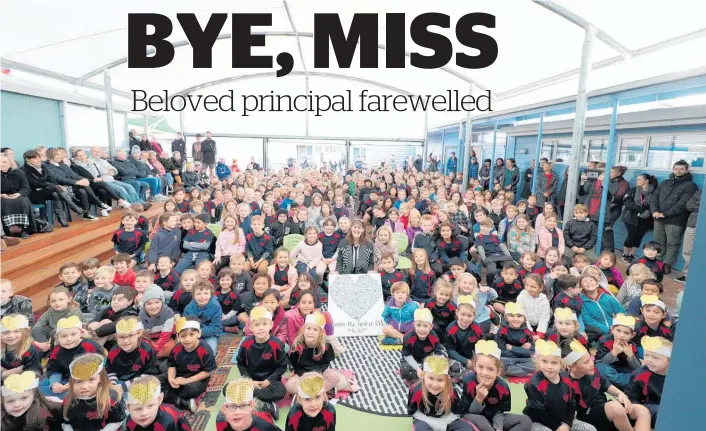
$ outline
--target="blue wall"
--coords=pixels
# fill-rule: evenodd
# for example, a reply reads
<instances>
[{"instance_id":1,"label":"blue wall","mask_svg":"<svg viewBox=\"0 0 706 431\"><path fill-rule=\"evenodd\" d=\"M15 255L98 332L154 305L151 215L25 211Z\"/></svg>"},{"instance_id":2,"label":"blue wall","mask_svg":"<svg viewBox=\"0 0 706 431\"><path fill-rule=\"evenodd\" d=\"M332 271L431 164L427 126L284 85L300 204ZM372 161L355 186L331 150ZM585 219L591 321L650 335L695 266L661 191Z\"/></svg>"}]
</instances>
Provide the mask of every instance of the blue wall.
<instances>
[{"instance_id":1,"label":"blue wall","mask_svg":"<svg viewBox=\"0 0 706 431\"><path fill-rule=\"evenodd\" d=\"M3 147L12 147L15 152L16 161L19 165L23 164L22 155L25 151L41 146L50 147L64 147L64 136L61 119L61 105L59 101L4 91L0 92L1 119L2 126L0 135Z\"/></svg>"}]
</instances>

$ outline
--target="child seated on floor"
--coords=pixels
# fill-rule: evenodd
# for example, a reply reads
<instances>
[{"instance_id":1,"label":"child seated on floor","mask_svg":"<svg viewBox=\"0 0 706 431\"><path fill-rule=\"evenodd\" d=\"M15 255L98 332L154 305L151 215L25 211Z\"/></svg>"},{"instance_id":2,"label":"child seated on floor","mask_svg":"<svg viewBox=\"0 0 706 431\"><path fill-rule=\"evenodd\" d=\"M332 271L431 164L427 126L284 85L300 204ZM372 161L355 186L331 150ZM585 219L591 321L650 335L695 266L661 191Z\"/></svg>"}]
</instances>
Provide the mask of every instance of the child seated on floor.
<instances>
[{"instance_id":1,"label":"child seated on floor","mask_svg":"<svg viewBox=\"0 0 706 431\"><path fill-rule=\"evenodd\" d=\"M304 240L297 244L292 251L291 255L291 259L295 264L296 272L302 274L306 273L311 275L315 280L319 280L317 273L317 268L323 258L322 249L322 244L318 239L319 232L315 226L310 226L305 229L304 236Z\"/></svg>"},{"instance_id":2,"label":"child seated on floor","mask_svg":"<svg viewBox=\"0 0 706 431\"><path fill-rule=\"evenodd\" d=\"M272 257L273 251L273 242L271 237L264 232L264 217L260 216L253 216L251 222L252 233L246 234L246 250L247 260L245 265L245 269L252 272L267 272L268 262Z\"/></svg>"},{"instance_id":3,"label":"child seated on floor","mask_svg":"<svg viewBox=\"0 0 706 431\"><path fill-rule=\"evenodd\" d=\"M492 287L497 292L498 296L493 303L494 310L501 314L503 314L505 310L505 304L509 302L515 302L518 296L523 289L523 285L517 278L517 271L513 262L507 262L503 264L500 277L493 281Z\"/></svg>"},{"instance_id":4,"label":"child seated on floor","mask_svg":"<svg viewBox=\"0 0 706 431\"><path fill-rule=\"evenodd\" d=\"M385 324L382 331L384 337L381 344L388 345L401 345L406 333L413 329L414 325L414 312L419 308L417 303L413 301L409 298L410 287L405 281L394 282L391 288L391 295L386 302L382 317Z\"/></svg>"},{"instance_id":5,"label":"child seated on floor","mask_svg":"<svg viewBox=\"0 0 706 431\"><path fill-rule=\"evenodd\" d=\"M661 282L663 280L664 272L664 262L658 257L661 253L662 249L661 245L655 241L648 241L643 244L642 250L643 252L643 257L638 257L633 260L632 265L640 263L646 265L652 272L657 280Z\"/></svg>"},{"instance_id":6,"label":"child seated on floor","mask_svg":"<svg viewBox=\"0 0 706 431\"><path fill-rule=\"evenodd\" d=\"M282 399L286 394L286 390L281 380L282 376L287 369L288 360L283 345L280 340L271 336L270 332L272 328L272 313L262 306L258 306L253 308L250 314L250 325L254 334L244 339L237 354L237 365L242 377L253 378L254 396L260 403L259 410L271 414L274 419L278 420L279 414L276 402Z\"/></svg>"},{"instance_id":7,"label":"child seated on floor","mask_svg":"<svg viewBox=\"0 0 706 431\"><path fill-rule=\"evenodd\" d=\"M95 271L101 266L100 261L96 258L89 258L80 264L79 268L81 275L82 280L87 284L88 290L89 295L95 287L94 280L95 275ZM84 307L88 307L86 306L87 296L82 307L82 312L86 312L87 308L84 311ZM75 294L74 297L75 300Z\"/></svg>"},{"instance_id":8,"label":"child seated on floor","mask_svg":"<svg viewBox=\"0 0 706 431\"><path fill-rule=\"evenodd\" d=\"M412 251L412 265L410 271L410 295L413 301L421 305L431 300L433 291L433 286L436 279L435 275L430 265L427 253L423 248L419 248Z\"/></svg>"},{"instance_id":9,"label":"child seated on floor","mask_svg":"<svg viewBox=\"0 0 706 431\"><path fill-rule=\"evenodd\" d=\"M116 254L123 253L128 254L131 258L130 267L133 268L144 261L144 249L147 242L148 231L144 231L135 227L139 216L134 212L129 210L123 213L122 220L122 226L113 235L111 240L114 244L113 248Z\"/></svg>"},{"instance_id":10,"label":"child seated on floor","mask_svg":"<svg viewBox=\"0 0 706 431\"><path fill-rule=\"evenodd\" d=\"M429 309L421 308L414 311L414 329L407 332L403 339L403 343L402 354L400 364L400 374L406 385L410 386L416 381L424 377L423 371L421 365L426 357L433 355L441 355L445 357L446 353L438 335L432 330L433 317Z\"/></svg>"},{"instance_id":11,"label":"child seated on floor","mask_svg":"<svg viewBox=\"0 0 706 431\"><path fill-rule=\"evenodd\" d=\"M449 265L449 271L443 274L442 278L447 281L449 281L455 288L458 277L466 271L467 263L463 262L460 258L451 258Z\"/></svg>"},{"instance_id":12,"label":"child seated on floor","mask_svg":"<svg viewBox=\"0 0 706 431\"><path fill-rule=\"evenodd\" d=\"M595 260L595 252L594 248L596 244L597 234L597 229L596 224L588 218L588 210L586 206L582 204L577 204L574 208L574 218L568 221L564 227L563 231L565 246L565 250L564 255L572 257L576 254L584 254L590 260Z\"/></svg>"},{"instance_id":13,"label":"child seated on floor","mask_svg":"<svg viewBox=\"0 0 706 431\"><path fill-rule=\"evenodd\" d=\"M105 309L110 307L113 294L118 285L114 284L113 281L115 274L115 269L111 266L102 266L96 270L94 281L95 287L88 299L88 308L89 312L84 315L84 319L93 319L97 316L101 315Z\"/></svg>"},{"instance_id":14,"label":"child seated on floor","mask_svg":"<svg viewBox=\"0 0 706 431\"><path fill-rule=\"evenodd\" d=\"M535 274L529 274L524 281L524 288L520 292L516 300L516 302L522 306L526 313L527 325L533 333L533 340L544 338L544 336L547 331L551 315L551 307L549 301L543 291L544 286L542 278Z\"/></svg>"},{"instance_id":15,"label":"child seated on floor","mask_svg":"<svg viewBox=\"0 0 706 431\"><path fill-rule=\"evenodd\" d=\"M152 344L148 341L143 339L144 327L140 320L139 316L123 316L116 322L116 333L117 345L109 351L105 367L112 384L120 385L125 393L132 385L134 380L143 375L155 375L160 374L156 364L157 356Z\"/></svg>"},{"instance_id":16,"label":"child seated on floor","mask_svg":"<svg viewBox=\"0 0 706 431\"><path fill-rule=\"evenodd\" d=\"M317 372L308 372L302 375L296 386L293 390L296 396L293 404L288 413L286 421L286 429L293 431L315 430L320 431L334 431L336 427L336 412L333 403L327 402L327 392L325 388L326 377Z\"/></svg>"},{"instance_id":17,"label":"child seated on floor","mask_svg":"<svg viewBox=\"0 0 706 431\"><path fill-rule=\"evenodd\" d=\"M296 285L290 294L289 303L290 307L297 304L301 295L306 292L311 292L315 299L316 308L321 308L321 298L327 294L316 284L313 277L308 273L303 273L298 276Z\"/></svg>"},{"instance_id":18,"label":"child seated on floor","mask_svg":"<svg viewBox=\"0 0 706 431\"><path fill-rule=\"evenodd\" d=\"M570 268L569 273L577 278L581 276L585 268L591 265L591 263L585 255L579 254L573 256L572 260L572 265Z\"/></svg>"},{"instance_id":19,"label":"child seated on floor","mask_svg":"<svg viewBox=\"0 0 706 431\"><path fill-rule=\"evenodd\" d=\"M506 246L493 231L493 222L489 219L485 219L481 224L480 229L480 233L475 236L475 244L473 247L477 251L481 261L482 266L484 266L487 272L486 281L491 286L497 272L497 268L498 264L513 261Z\"/></svg>"},{"instance_id":20,"label":"child seated on floor","mask_svg":"<svg viewBox=\"0 0 706 431\"><path fill-rule=\"evenodd\" d=\"M180 278L178 273L173 268L173 262L169 256L161 256L157 258L156 266L157 272L155 273L153 283L161 287L165 292L174 292L178 290L180 286Z\"/></svg>"},{"instance_id":21,"label":"child seated on floor","mask_svg":"<svg viewBox=\"0 0 706 431\"><path fill-rule=\"evenodd\" d=\"M344 349L339 351L340 344L333 336L333 324L330 313L321 311L316 305L315 296L312 291L305 291L299 297L298 303L293 306L285 314L288 334L298 334L301 329L304 325L306 316L314 312L321 312L325 317L327 322L325 328L327 339L334 347L336 353L341 353ZM289 337L289 347L291 351L296 337Z\"/></svg>"},{"instance_id":22,"label":"child seated on floor","mask_svg":"<svg viewBox=\"0 0 706 431\"><path fill-rule=\"evenodd\" d=\"M583 301L580 295L581 291L581 287L579 283L579 279L571 275L564 275L556 279L554 283L555 292L557 292L553 299L552 305L555 310L560 307L572 309L571 310L576 314L580 333L585 334L585 328L582 316Z\"/></svg>"},{"instance_id":23,"label":"child seated on floor","mask_svg":"<svg viewBox=\"0 0 706 431\"><path fill-rule=\"evenodd\" d=\"M216 282L216 289L214 293L221 307L222 316L222 320L235 317L240 307L238 291L233 290L233 282L234 280L233 273L228 267L220 269Z\"/></svg>"},{"instance_id":24,"label":"child seated on floor","mask_svg":"<svg viewBox=\"0 0 706 431\"><path fill-rule=\"evenodd\" d=\"M139 316L147 336L153 344L156 352L157 359L163 359L167 357L176 343L173 337L174 327L174 313L172 309L167 306L164 296L164 291L155 284L147 288L143 297L144 304Z\"/></svg>"},{"instance_id":25,"label":"child seated on floor","mask_svg":"<svg viewBox=\"0 0 706 431\"><path fill-rule=\"evenodd\" d=\"M476 278L471 273L463 273L458 278L454 295L454 301L457 301L459 296L467 295L473 298L476 305L474 322L480 326L483 334L489 334L492 326L491 317L491 311L493 315L492 317L498 317L490 305L497 296L495 290L484 284L479 286ZM483 275L480 280L484 280Z\"/></svg>"},{"instance_id":26,"label":"child seated on floor","mask_svg":"<svg viewBox=\"0 0 706 431\"><path fill-rule=\"evenodd\" d=\"M464 411L464 407L454 388L449 372L449 363L447 357L436 355L431 355L426 358L420 371L419 381L414 383L409 390L407 410L409 416L413 416L413 429L420 431L435 430L462 431L471 431L474 427L458 418Z\"/></svg>"},{"instance_id":27,"label":"child seated on floor","mask_svg":"<svg viewBox=\"0 0 706 431\"><path fill-rule=\"evenodd\" d=\"M588 341L586 337L579 332L579 328L578 319L574 311L569 308L559 307L554 310L554 327L550 329L543 338L547 341L551 341L558 345L560 345L565 339L570 341L575 339L588 348Z\"/></svg>"},{"instance_id":28,"label":"child seated on floor","mask_svg":"<svg viewBox=\"0 0 706 431\"><path fill-rule=\"evenodd\" d=\"M476 305L472 296L463 295L458 297L457 302L457 308L455 314L456 320L449 325L446 331L445 347L449 357L450 367L450 374L455 381L461 380L472 368L472 359L475 346L478 341L482 339L483 335L481 327L474 321L476 314Z\"/></svg>"},{"instance_id":29,"label":"child seated on floor","mask_svg":"<svg viewBox=\"0 0 706 431\"><path fill-rule=\"evenodd\" d=\"M639 299L643 294L641 285L646 280L655 278L654 274L649 269L646 265L639 263L630 266L628 270L628 276L620 288L616 296L616 298L622 307L627 308L634 302L636 303L638 311L641 306Z\"/></svg>"},{"instance_id":30,"label":"child seated on floor","mask_svg":"<svg viewBox=\"0 0 706 431\"><path fill-rule=\"evenodd\" d=\"M154 272L146 270L141 270L137 272L135 280L135 287L136 295L134 301L136 308L141 309L143 304L143 297L145 292L148 287L154 284Z\"/></svg>"},{"instance_id":31,"label":"child seated on floor","mask_svg":"<svg viewBox=\"0 0 706 431\"><path fill-rule=\"evenodd\" d=\"M435 282L434 287L434 298L423 306L431 311L433 318L433 331L439 335L442 342L444 342L446 335L446 330L450 323L455 320L456 306L451 299L453 291L453 286L446 280L440 279Z\"/></svg>"},{"instance_id":32,"label":"child seated on floor","mask_svg":"<svg viewBox=\"0 0 706 431\"><path fill-rule=\"evenodd\" d=\"M290 295L297 282L297 270L294 265L290 265L290 255L289 250L283 247L279 247L274 253L273 264L268 267L267 272L273 281L273 288L280 292L280 296L285 304L289 304Z\"/></svg>"},{"instance_id":33,"label":"child seated on floor","mask_svg":"<svg viewBox=\"0 0 706 431\"><path fill-rule=\"evenodd\" d=\"M672 342L662 337L651 337L647 336L642 338L641 345L645 356L644 365L634 372L625 392L632 403L640 404L644 406L649 410L652 417L651 425L654 428L657 419L665 378L669 367L673 346Z\"/></svg>"},{"instance_id":34,"label":"child seated on floor","mask_svg":"<svg viewBox=\"0 0 706 431\"><path fill-rule=\"evenodd\" d=\"M640 298L642 305L641 311L642 317L638 319L635 325L635 334L633 339L638 346L641 346L641 339L646 336L655 337L661 337L673 342L674 337L674 331L671 327L667 325L667 318L666 305L657 296L651 295L645 295Z\"/></svg>"},{"instance_id":35,"label":"child seated on floor","mask_svg":"<svg viewBox=\"0 0 706 431\"><path fill-rule=\"evenodd\" d=\"M59 278L61 282L58 286L67 288L73 300L79 304L79 307L83 313L90 313L89 304L89 298L88 283L82 280L78 264L71 262L63 263L59 270ZM34 322L33 316L30 322Z\"/></svg>"},{"instance_id":36,"label":"child seated on floor","mask_svg":"<svg viewBox=\"0 0 706 431\"><path fill-rule=\"evenodd\" d=\"M323 223L323 231L319 233L318 238L322 245L322 259L316 267L316 274L322 281L327 268L332 274L336 269L338 247L344 236L336 232L336 222L334 218L328 217Z\"/></svg>"},{"instance_id":37,"label":"child seated on floor","mask_svg":"<svg viewBox=\"0 0 706 431\"><path fill-rule=\"evenodd\" d=\"M258 305L266 308L268 312L272 314L272 325L271 334L273 338L277 338L283 345L287 345L289 340L289 335L286 315L284 310L279 292L273 288L271 288L263 293L262 301ZM245 336L253 335L251 324L246 324L243 330Z\"/></svg>"},{"instance_id":38,"label":"child seated on floor","mask_svg":"<svg viewBox=\"0 0 706 431\"><path fill-rule=\"evenodd\" d=\"M215 353L211 350L210 346L201 339L201 327L198 319L191 317L180 317L175 323L177 335L179 341L169 354L167 362L168 366L167 373L159 376L164 394L164 402L172 404L182 410L196 411L196 404L195 399L205 392L212 372L216 369Z\"/></svg>"},{"instance_id":39,"label":"child seated on floor","mask_svg":"<svg viewBox=\"0 0 706 431\"><path fill-rule=\"evenodd\" d=\"M252 290L252 277L249 272L244 270L245 258L241 253L230 257L229 268L232 270L234 279L233 283L233 287L240 297L245 291Z\"/></svg>"},{"instance_id":40,"label":"child seated on floor","mask_svg":"<svg viewBox=\"0 0 706 431\"><path fill-rule=\"evenodd\" d=\"M51 339L55 332L57 323L61 319L75 316L82 320L82 316L78 303L72 300L69 291L63 287L55 287L49 295L47 302L48 308L37 321L31 330L32 337L37 347L43 352L47 352L51 346Z\"/></svg>"},{"instance_id":41,"label":"child seated on floor","mask_svg":"<svg viewBox=\"0 0 706 431\"><path fill-rule=\"evenodd\" d=\"M210 250L215 243L215 235L206 227L210 220L209 216L205 214L199 214L194 219L194 229L189 231L182 241L183 247L186 251L181 258L175 267L175 271L179 274L192 267L197 267L204 260L211 260Z\"/></svg>"},{"instance_id":42,"label":"child seated on floor","mask_svg":"<svg viewBox=\"0 0 706 431\"><path fill-rule=\"evenodd\" d=\"M523 377L531 374L535 371L533 334L526 324L525 311L521 305L513 302L510 302L505 305L505 311L504 320L500 328L495 335L495 340L501 350L502 354L503 367L507 376L518 377Z\"/></svg>"},{"instance_id":43,"label":"child seated on floor","mask_svg":"<svg viewBox=\"0 0 706 431\"><path fill-rule=\"evenodd\" d=\"M251 310L263 300L263 294L272 287L272 279L265 273L257 273L253 279L253 289L246 292L242 295L240 303L241 307L237 320L244 325L248 323ZM233 326L233 322L229 322L228 326Z\"/></svg>"},{"instance_id":44,"label":"child seated on floor","mask_svg":"<svg viewBox=\"0 0 706 431\"><path fill-rule=\"evenodd\" d=\"M115 273L113 283L119 286L127 286L134 287L136 272L130 267L132 259L131 259L130 255L123 253L118 253L110 260L115 269Z\"/></svg>"},{"instance_id":45,"label":"child seated on floor","mask_svg":"<svg viewBox=\"0 0 706 431\"><path fill-rule=\"evenodd\" d=\"M20 314L12 314L4 316L0 322L0 344L2 355L0 363L2 367L1 380L4 382L10 375L19 375L27 371L31 371L41 375L41 352L33 342L30 332L29 323L26 317Z\"/></svg>"},{"instance_id":46,"label":"child seated on floor","mask_svg":"<svg viewBox=\"0 0 706 431\"><path fill-rule=\"evenodd\" d=\"M135 378L126 397L126 405L128 416L126 422L126 428L132 431L143 430L186 431L191 431L191 426L181 411L171 406L163 405L164 399L164 394L158 378L154 376L146 375Z\"/></svg>"},{"instance_id":47,"label":"child seated on floor","mask_svg":"<svg viewBox=\"0 0 706 431\"><path fill-rule=\"evenodd\" d=\"M215 274L215 267L210 260L203 260L196 265L196 269L198 276L197 281L202 281L210 283L211 285L215 287L215 281L216 283Z\"/></svg>"},{"instance_id":48,"label":"child seated on floor","mask_svg":"<svg viewBox=\"0 0 706 431\"><path fill-rule=\"evenodd\" d=\"M198 280L198 274L196 270L188 269L181 274L180 281L180 287L172 296L169 300L168 305L173 311L175 320L183 314L186 307L191 301L193 294L193 289Z\"/></svg>"},{"instance_id":49,"label":"child seated on floor","mask_svg":"<svg viewBox=\"0 0 706 431\"><path fill-rule=\"evenodd\" d=\"M480 340L475 345L473 360L473 371L466 374L461 385L464 411L463 419L471 423L480 431L528 431L533 426L528 416L510 413L511 407L511 393L509 385L500 376L503 369L501 358L501 352L495 341Z\"/></svg>"},{"instance_id":50,"label":"child seated on floor","mask_svg":"<svg viewBox=\"0 0 706 431\"><path fill-rule=\"evenodd\" d=\"M192 301L185 307L183 315L189 317L197 318L200 322L200 326L201 336L204 342L211 347L212 352L217 352L218 341L221 335L222 328L220 323L222 314L221 308L217 298L213 293L213 285L207 282L199 281L194 285Z\"/></svg>"},{"instance_id":51,"label":"child seated on floor","mask_svg":"<svg viewBox=\"0 0 706 431\"><path fill-rule=\"evenodd\" d=\"M623 314L617 314L613 319L610 333L601 337L598 342L595 358L595 362L596 369L614 385L623 391L626 388L634 371L640 367L641 363L637 356L638 348L633 340L635 324L635 319L631 316L627 316Z\"/></svg>"},{"instance_id":52,"label":"child seated on floor","mask_svg":"<svg viewBox=\"0 0 706 431\"><path fill-rule=\"evenodd\" d=\"M81 320L75 316L61 319L57 322L56 337L56 344L49 357L46 367L46 371L45 378L40 381L40 392L46 396L54 396L63 400L69 388L70 369L69 367L73 359L86 353L101 353L105 350L99 344L92 340L87 338L82 338L83 333Z\"/></svg>"},{"instance_id":53,"label":"child seated on floor","mask_svg":"<svg viewBox=\"0 0 706 431\"><path fill-rule=\"evenodd\" d=\"M608 283L608 290L617 295L619 288L623 285L624 281L619 269L616 268L617 260L615 254L607 250L601 252L596 263L596 265L604 274Z\"/></svg>"},{"instance_id":54,"label":"child seated on floor","mask_svg":"<svg viewBox=\"0 0 706 431\"><path fill-rule=\"evenodd\" d=\"M325 332L326 318L323 313L316 311L307 315L304 325L294 339L289 355L289 362L292 368L293 374L287 381L285 385L287 392L293 395L297 395L297 389L301 379L308 373L314 372L322 374L324 381L324 391L332 395L341 390L348 390L355 393L359 388L354 381L350 381L341 373L331 367L331 362L335 360L335 352L330 342L327 341Z\"/></svg>"},{"instance_id":55,"label":"child seated on floor","mask_svg":"<svg viewBox=\"0 0 706 431\"><path fill-rule=\"evenodd\" d=\"M224 397L224 401L216 418L216 429L223 431L250 431L254 430L263 431L282 431L273 422L272 418L268 415L261 412L255 411L256 405L253 393L255 388L251 379L239 377L225 385L222 391Z\"/></svg>"},{"instance_id":56,"label":"child seated on floor","mask_svg":"<svg viewBox=\"0 0 706 431\"><path fill-rule=\"evenodd\" d=\"M94 331L100 345L105 345L107 341L115 338L116 323L119 318L125 316L139 316L139 310L135 307L134 302L137 292L126 285L116 288L111 300L111 307L105 309L100 315L96 316L92 322L88 324L88 329Z\"/></svg>"},{"instance_id":57,"label":"child seated on floor","mask_svg":"<svg viewBox=\"0 0 706 431\"><path fill-rule=\"evenodd\" d=\"M396 268L394 257L392 253L384 253L381 258L380 273L382 286L383 298L386 303L391 296L391 288L396 282L407 281L407 276L401 271Z\"/></svg>"},{"instance_id":58,"label":"child seated on floor","mask_svg":"<svg viewBox=\"0 0 706 431\"><path fill-rule=\"evenodd\" d=\"M661 299L661 295L663 294L664 290L663 284L655 279L645 279L640 286L641 288L640 295L631 300L627 306L627 314L634 317L637 319L642 316L641 309L642 307L641 296L656 296ZM670 327L672 324L672 320L668 313L667 319L664 323Z\"/></svg>"}]
</instances>

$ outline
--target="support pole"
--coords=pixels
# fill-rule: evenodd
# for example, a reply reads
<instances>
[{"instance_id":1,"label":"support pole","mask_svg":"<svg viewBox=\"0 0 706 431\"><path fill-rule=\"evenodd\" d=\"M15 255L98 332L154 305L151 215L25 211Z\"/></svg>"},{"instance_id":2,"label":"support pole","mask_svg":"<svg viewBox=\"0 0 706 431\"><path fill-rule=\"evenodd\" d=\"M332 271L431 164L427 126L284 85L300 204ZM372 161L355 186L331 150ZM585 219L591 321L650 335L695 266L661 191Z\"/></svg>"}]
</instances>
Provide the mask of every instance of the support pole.
<instances>
[{"instance_id":1,"label":"support pole","mask_svg":"<svg viewBox=\"0 0 706 431\"><path fill-rule=\"evenodd\" d=\"M599 217L596 247L596 256L602 251L602 244L606 213L608 208L608 204L607 200L610 181L610 170L612 169L615 156L615 139L618 111L619 101L617 98L613 98L612 102L612 112L608 144L605 170L603 184ZM607 250L612 252L614 250Z\"/></svg>"},{"instance_id":2,"label":"support pole","mask_svg":"<svg viewBox=\"0 0 706 431\"><path fill-rule=\"evenodd\" d=\"M350 139L345 141L346 155L346 173L350 170L351 164L351 143Z\"/></svg>"},{"instance_id":3,"label":"support pole","mask_svg":"<svg viewBox=\"0 0 706 431\"><path fill-rule=\"evenodd\" d=\"M429 124L428 113L425 109L424 116L425 114L424 121L424 135L423 152L422 150L423 156L423 161L422 165L423 169L427 163L428 151L428 128Z\"/></svg>"},{"instance_id":4,"label":"support pole","mask_svg":"<svg viewBox=\"0 0 706 431\"><path fill-rule=\"evenodd\" d=\"M538 135L536 147L535 152L535 164L534 169L532 173L532 179L530 191L530 195L534 195L536 191L537 178L540 171L539 168L539 160L541 155L542 139L543 133L543 129L544 111L540 115L540 120L538 130Z\"/></svg>"},{"instance_id":5,"label":"support pole","mask_svg":"<svg viewBox=\"0 0 706 431\"><path fill-rule=\"evenodd\" d=\"M106 115L108 131L108 152L111 157L115 155L115 142L114 125L113 116L112 93L111 79L108 70L104 70L104 75L105 100L106 108Z\"/></svg>"},{"instance_id":6,"label":"support pole","mask_svg":"<svg viewBox=\"0 0 706 431\"><path fill-rule=\"evenodd\" d=\"M179 113L179 132L181 132L184 139L186 138L184 135L184 129L185 131L184 122L184 113L182 109ZM183 154L182 157L184 157Z\"/></svg>"},{"instance_id":7,"label":"support pole","mask_svg":"<svg viewBox=\"0 0 706 431\"><path fill-rule=\"evenodd\" d=\"M263 165L262 165L264 170L267 171L268 167L268 147L269 139L264 137L263 142Z\"/></svg>"},{"instance_id":8,"label":"support pole","mask_svg":"<svg viewBox=\"0 0 706 431\"><path fill-rule=\"evenodd\" d=\"M68 153L69 144L67 123L66 119L68 107L68 102L63 100L60 107L61 117L62 136L63 142L63 147Z\"/></svg>"},{"instance_id":9,"label":"support pole","mask_svg":"<svg viewBox=\"0 0 706 431\"><path fill-rule=\"evenodd\" d=\"M595 34L595 28L589 27L586 31L583 45L579 84L576 105L571 156L569 164L573 169L570 169L568 178L566 200L565 208L563 216L563 226L572 218L577 195L577 188L580 172L579 168L586 118L587 100L588 80L591 70L592 47Z\"/></svg>"},{"instance_id":10,"label":"support pole","mask_svg":"<svg viewBox=\"0 0 706 431\"><path fill-rule=\"evenodd\" d=\"M703 305L706 300L706 292L703 288L703 280L706 280L706 268L701 257L706 253L706 217L702 214L698 219L695 233L692 265L689 269L679 317L679 329L675 336L674 347L670 361L669 372L665 382L658 419L654 429L661 430L695 430L703 427L703 417L698 414L690 414L686 412L697 412L703 409L703 398L702 385L694 383L706 381L706 367L693 367L694 358L706 356L706 344L691 342L699 337L703 338ZM702 193L700 203L702 207L706 206L706 193Z\"/></svg>"},{"instance_id":11,"label":"support pole","mask_svg":"<svg viewBox=\"0 0 706 431\"><path fill-rule=\"evenodd\" d=\"M305 110L305 136L309 136L310 132L310 119L309 110ZM308 73L305 78L305 93L308 97L310 89L309 77Z\"/></svg>"},{"instance_id":12,"label":"support pole","mask_svg":"<svg viewBox=\"0 0 706 431\"><path fill-rule=\"evenodd\" d=\"M147 135L149 140L149 117L148 115L144 115L144 127L143 134Z\"/></svg>"},{"instance_id":13,"label":"support pole","mask_svg":"<svg viewBox=\"0 0 706 431\"><path fill-rule=\"evenodd\" d=\"M491 161L489 185L489 190L493 190L494 185L494 181L495 159L496 146L497 134L498 122L497 124L497 120L494 125L493 133L493 137Z\"/></svg>"},{"instance_id":14,"label":"support pole","mask_svg":"<svg viewBox=\"0 0 706 431\"><path fill-rule=\"evenodd\" d=\"M461 189L463 190L467 190L469 181L469 174L470 170L471 158L472 126L472 122L471 115L470 111L467 111L465 126L465 134L464 145L463 158L464 156L463 165L463 173ZM469 95L472 97L473 87L472 83L469 89Z\"/></svg>"},{"instance_id":15,"label":"support pole","mask_svg":"<svg viewBox=\"0 0 706 431\"><path fill-rule=\"evenodd\" d=\"M437 163L441 165L442 166L437 166L439 172L443 174L445 174L446 164L444 159L445 149L445 129L442 129L441 144L441 152L440 159Z\"/></svg>"}]
</instances>

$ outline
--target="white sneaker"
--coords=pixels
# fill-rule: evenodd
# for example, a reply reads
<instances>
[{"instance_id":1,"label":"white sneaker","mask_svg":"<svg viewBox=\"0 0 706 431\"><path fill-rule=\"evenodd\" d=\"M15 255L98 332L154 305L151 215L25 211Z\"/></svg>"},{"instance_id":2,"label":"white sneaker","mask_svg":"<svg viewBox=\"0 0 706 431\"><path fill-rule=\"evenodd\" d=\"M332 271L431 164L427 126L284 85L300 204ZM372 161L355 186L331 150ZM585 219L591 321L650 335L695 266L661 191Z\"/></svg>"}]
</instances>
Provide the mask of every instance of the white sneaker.
<instances>
[{"instance_id":1,"label":"white sneaker","mask_svg":"<svg viewBox=\"0 0 706 431\"><path fill-rule=\"evenodd\" d=\"M130 208L131 205L128 201L124 200L120 200L122 201L118 204L123 208L126 208L124 209Z\"/></svg>"},{"instance_id":2,"label":"white sneaker","mask_svg":"<svg viewBox=\"0 0 706 431\"><path fill-rule=\"evenodd\" d=\"M197 411L197 407L199 406L196 405L195 398L194 400L193 398L189 400L189 408L192 413L194 413Z\"/></svg>"},{"instance_id":3,"label":"white sneaker","mask_svg":"<svg viewBox=\"0 0 706 431\"><path fill-rule=\"evenodd\" d=\"M104 209L103 208L100 212L100 213L102 217L106 217L110 215L109 211Z\"/></svg>"},{"instance_id":4,"label":"white sneaker","mask_svg":"<svg viewBox=\"0 0 706 431\"><path fill-rule=\"evenodd\" d=\"M153 199L155 201L164 201L168 199L169 198L161 194L160 194L153 196L152 200Z\"/></svg>"},{"instance_id":5,"label":"white sneaker","mask_svg":"<svg viewBox=\"0 0 706 431\"><path fill-rule=\"evenodd\" d=\"M98 207L100 208L107 211L111 211L112 209L112 207L104 203L103 203Z\"/></svg>"}]
</instances>

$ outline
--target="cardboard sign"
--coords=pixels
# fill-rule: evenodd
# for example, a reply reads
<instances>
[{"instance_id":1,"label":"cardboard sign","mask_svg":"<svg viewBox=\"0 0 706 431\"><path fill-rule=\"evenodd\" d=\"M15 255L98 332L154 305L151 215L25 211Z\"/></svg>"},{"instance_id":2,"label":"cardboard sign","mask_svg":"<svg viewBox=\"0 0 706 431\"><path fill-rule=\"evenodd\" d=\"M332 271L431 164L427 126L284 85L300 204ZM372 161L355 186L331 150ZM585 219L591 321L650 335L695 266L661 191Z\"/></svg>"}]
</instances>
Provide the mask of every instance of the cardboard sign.
<instances>
[{"instance_id":1,"label":"cardboard sign","mask_svg":"<svg viewBox=\"0 0 706 431\"><path fill-rule=\"evenodd\" d=\"M335 275L330 277L329 282L328 309L334 323L334 334L339 337L356 336L374 336L381 335L384 322L381 317L384 310L384 304L380 274L357 274L355 275Z\"/></svg>"}]
</instances>

